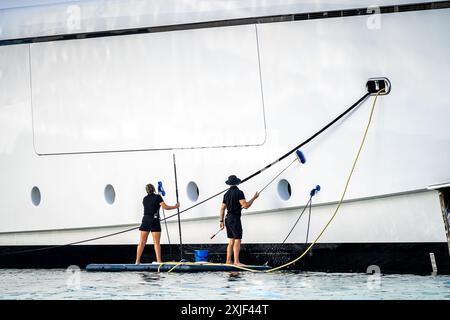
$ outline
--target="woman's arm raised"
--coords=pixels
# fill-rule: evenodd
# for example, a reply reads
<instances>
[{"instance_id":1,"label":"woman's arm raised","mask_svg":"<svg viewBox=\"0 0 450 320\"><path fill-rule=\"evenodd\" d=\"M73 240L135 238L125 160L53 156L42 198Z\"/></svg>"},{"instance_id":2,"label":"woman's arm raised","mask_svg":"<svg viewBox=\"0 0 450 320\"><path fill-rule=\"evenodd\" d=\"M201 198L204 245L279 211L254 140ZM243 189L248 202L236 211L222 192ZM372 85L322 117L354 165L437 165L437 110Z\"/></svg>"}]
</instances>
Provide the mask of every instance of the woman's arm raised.
<instances>
[{"instance_id":1,"label":"woman's arm raised","mask_svg":"<svg viewBox=\"0 0 450 320\"><path fill-rule=\"evenodd\" d=\"M164 210L171 210L179 208L180 206L179 202L177 202L177 204L173 206L168 205L164 202L161 202L160 205Z\"/></svg>"}]
</instances>

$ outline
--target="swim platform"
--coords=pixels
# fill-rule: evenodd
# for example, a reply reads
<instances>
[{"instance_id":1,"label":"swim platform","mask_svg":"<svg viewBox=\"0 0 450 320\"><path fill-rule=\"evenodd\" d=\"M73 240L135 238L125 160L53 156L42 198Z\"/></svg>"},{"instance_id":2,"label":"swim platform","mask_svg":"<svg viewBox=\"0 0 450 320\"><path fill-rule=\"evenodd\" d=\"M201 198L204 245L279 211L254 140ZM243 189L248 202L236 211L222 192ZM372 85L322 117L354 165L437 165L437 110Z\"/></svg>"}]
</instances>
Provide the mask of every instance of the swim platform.
<instances>
[{"instance_id":1,"label":"swim platform","mask_svg":"<svg viewBox=\"0 0 450 320\"><path fill-rule=\"evenodd\" d=\"M165 272L169 271L174 272L210 272L217 271L247 271L246 269L262 271L271 269L271 267L266 265L247 265L241 269L240 267L233 265L213 263L203 262L195 262L197 263L190 262L186 263L174 262L167 262L163 263L144 263L136 265L137 264L90 264L86 266L86 271L93 272L112 272L135 271Z\"/></svg>"}]
</instances>

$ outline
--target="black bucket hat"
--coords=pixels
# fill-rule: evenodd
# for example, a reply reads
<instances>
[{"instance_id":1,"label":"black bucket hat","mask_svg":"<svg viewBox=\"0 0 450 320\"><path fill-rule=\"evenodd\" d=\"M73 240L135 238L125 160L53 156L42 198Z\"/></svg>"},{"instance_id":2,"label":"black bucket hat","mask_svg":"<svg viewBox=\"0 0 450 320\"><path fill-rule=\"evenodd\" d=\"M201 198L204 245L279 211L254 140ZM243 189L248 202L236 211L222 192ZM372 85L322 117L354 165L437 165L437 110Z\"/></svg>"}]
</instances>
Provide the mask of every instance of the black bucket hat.
<instances>
[{"instance_id":1,"label":"black bucket hat","mask_svg":"<svg viewBox=\"0 0 450 320\"><path fill-rule=\"evenodd\" d=\"M228 180L224 182L228 185L237 185L241 183L241 179L238 178L234 175L230 175L228 178Z\"/></svg>"}]
</instances>

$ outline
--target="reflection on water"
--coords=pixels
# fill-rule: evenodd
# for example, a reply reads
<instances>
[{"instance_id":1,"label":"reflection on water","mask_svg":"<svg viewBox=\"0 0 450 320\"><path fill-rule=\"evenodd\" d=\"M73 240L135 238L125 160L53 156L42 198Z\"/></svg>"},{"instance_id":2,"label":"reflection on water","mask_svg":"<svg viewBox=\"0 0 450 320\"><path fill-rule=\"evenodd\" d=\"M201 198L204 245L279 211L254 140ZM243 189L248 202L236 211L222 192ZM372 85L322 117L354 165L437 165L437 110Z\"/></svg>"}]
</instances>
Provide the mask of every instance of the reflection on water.
<instances>
[{"instance_id":1,"label":"reflection on water","mask_svg":"<svg viewBox=\"0 0 450 320\"><path fill-rule=\"evenodd\" d=\"M229 279L227 280L231 281L235 281L239 280L241 272L229 272Z\"/></svg>"},{"instance_id":2,"label":"reflection on water","mask_svg":"<svg viewBox=\"0 0 450 320\"><path fill-rule=\"evenodd\" d=\"M160 280L162 274L153 272L154 273L148 272L150 273L140 273L141 278L142 276L143 281L151 283Z\"/></svg>"},{"instance_id":3,"label":"reflection on water","mask_svg":"<svg viewBox=\"0 0 450 320\"><path fill-rule=\"evenodd\" d=\"M200 300L247 299L251 300L266 299L418 299L450 299L450 276L380 275L299 272L282 272L266 273L232 272L174 273L136 272L88 273L84 271L69 272L65 270L19 269L0 269L0 299L143 299Z\"/></svg>"}]
</instances>

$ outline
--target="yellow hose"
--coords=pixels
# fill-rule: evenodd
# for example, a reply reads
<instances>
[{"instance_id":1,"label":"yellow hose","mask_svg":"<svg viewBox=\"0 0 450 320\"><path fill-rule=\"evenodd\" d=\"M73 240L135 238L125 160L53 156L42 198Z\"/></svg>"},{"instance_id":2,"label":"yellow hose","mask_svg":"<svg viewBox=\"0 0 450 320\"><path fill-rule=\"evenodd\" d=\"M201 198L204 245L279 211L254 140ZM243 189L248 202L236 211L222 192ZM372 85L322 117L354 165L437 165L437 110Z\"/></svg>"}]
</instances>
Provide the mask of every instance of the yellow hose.
<instances>
[{"instance_id":1,"label":"yellow hose","mask_svg":"<svg viewBox=\"0 0 450 320\"><path fill-rule=\"evenodd\" d=\"M262 272L259 270L255 270L241 266L225 264L221 263L203 262L177 262L172 268L168 270L168 274L169 273L179 266L182 265L197 265L202 264L200 265L219 266L231 266L242 270L254 272ZM160 267L161 269L162 265L170 264L170 265L174 263L175 262L162 262L158 267L158 272L160 272Z\"/></svg>"},{"instance_id":2,"label":"yellow hose","mask_svg":"<svg viewBox=\"0 0 450 320\"><path fill-rule=\"evenodd\" d=\"M267 270L262 271L260 270L255 270L248 268L240 266L233 265L235 268L247 271L256 272L271 272L279 270L292 264L300 260L310 251L320 238L336 216L343 201L349 185L350 181L366 139L369 128L372 121L374 111L376 104L377 99L379 95L385 89L382 89L375 94L375 96L366 128L361 142L357 153L345 185L344 190L339 201L337 206L333 214L327 223L318 235L305 251L301 255L295 259L287 263L277 267ZM175 266L171 268L168 272L170 272L182 264L192 265L193 264L199 264L192 262L178 262ZM208 262L203 265L225 265L227 264L215 263L210 263ZM170 263L161 263L158 268L158 272L160 272L160 267L164 264L172 264Z\"/></svg>"},{"instance_id":3,"label":"yellow hose","mask_svg":"<svg viewBox=\"0 0 450 320\"><path fill-rule=\"evenodd\" d=\"M271 269L264 272L272 272L283 268L292 264L296 262L305 256L312 248L320 238L336 216L339 209L342 203L346 193L353 173L360 155L362 148L363 148L372 119L378 96L384 89L382 89L376 93L374 101L372 107L367 125L361 142L357 153L354 161L349 175L346 182L344 190L336 208L332 216L320 233L310 245L300 256L293 260L285 264Z\"/></svg>"}]
</instances>

